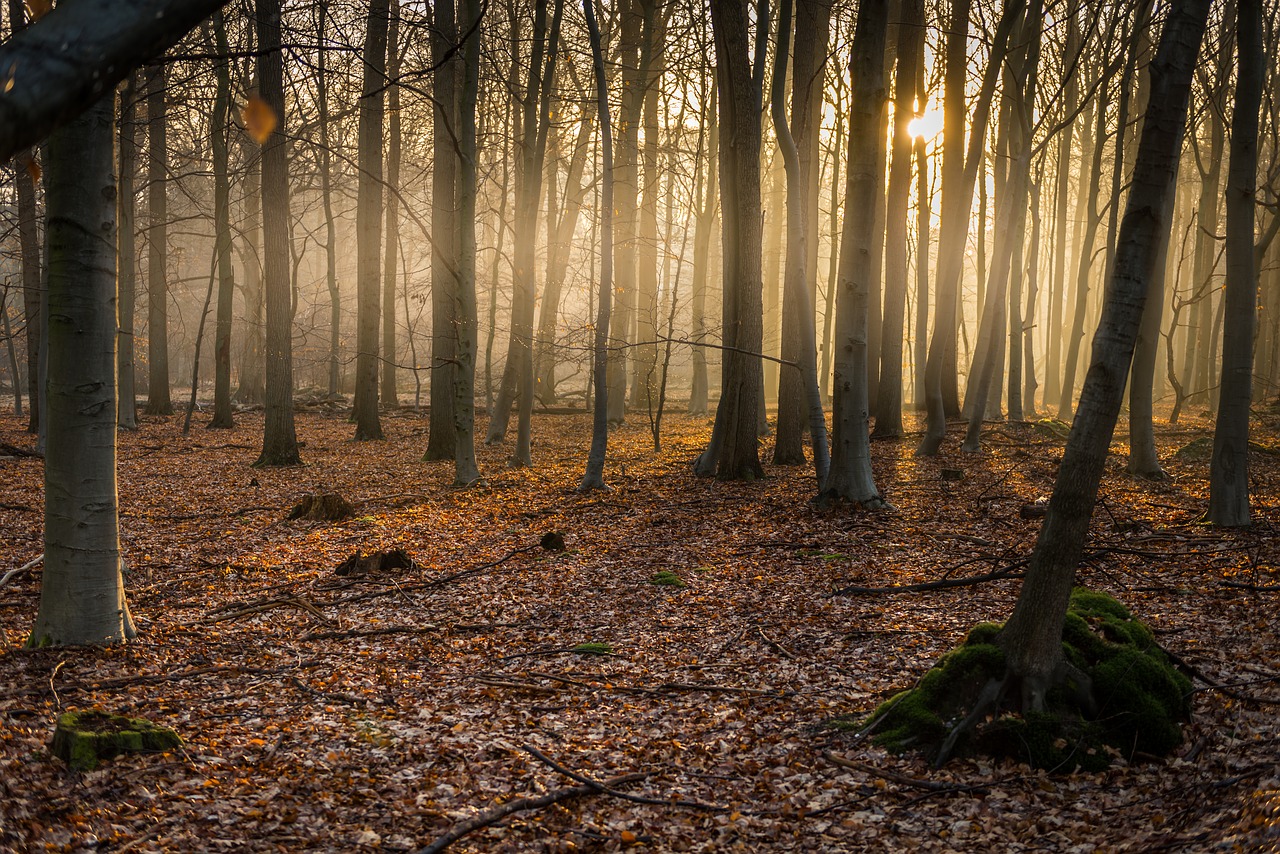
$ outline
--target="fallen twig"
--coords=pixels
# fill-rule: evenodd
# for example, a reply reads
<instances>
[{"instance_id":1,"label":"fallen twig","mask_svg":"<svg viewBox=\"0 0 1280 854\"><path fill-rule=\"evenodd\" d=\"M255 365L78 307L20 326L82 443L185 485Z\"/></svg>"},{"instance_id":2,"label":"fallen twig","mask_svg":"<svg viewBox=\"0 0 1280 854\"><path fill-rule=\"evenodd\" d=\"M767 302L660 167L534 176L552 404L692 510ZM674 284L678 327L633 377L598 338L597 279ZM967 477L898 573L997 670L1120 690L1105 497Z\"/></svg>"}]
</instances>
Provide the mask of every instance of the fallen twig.
<instances>
[{"instance_id":1,"label":"fallen twig","mask_svg":"<svg viewBox=\"0 0 1280 854\"><path fill-rule=\"evenodd\" d=\"M332 625L334 621L327 616L312 603L300 597L289 597L263 602L251 603L224 613L213 612L205 617L201 622L205 624L209 624L231 620L260 613L280 607L293 607L308 612L324 623Z\"/></svg>"},{"instance_id":2,"label":"fallen twig","mask_svg":"<svg viewBox=\"0 0 1280 854\"><path fill-rule=\"evenodd\" d=\"M569 787L553 790L541 796L519 798L494 807L456 824L448 831L434 840L430 845L418 850L415 854L435 854L444 850L454 842L475 831L492 825L513 813L543 808L559 802L577 797L599 793L603 790L613 790L618 786L642 780L649 775L642 773L632 773L609 779L602 783Z\"/></svg>"},{"instance_id":3,"label":"fallen twig","mask_svg":"<svg viewBox=\"0 0 1280 854\"><path fill-rule=\"evenodd\" d=\"M5 586L9 581L34 567L42 562L45 554L41 554L19 567L9 571L0 577L0 587Z\"/></svg>"},{"instance_id":4,"label":"fallen twig","mask_svg":"<svg viewBox=\"0 0 1280 854\"><path fill-rule=\"evenodd\" d=\"M560 773L586 785L598 792L635 803L650 805L683 807L708 812L717 813L730 812L730 807L680 799L663 799L632 795L611 789L609 782L602 783L573 771L556 762L531 745L525 744L522 749Z\"/></svg>"},{"instance_id":5,"label":"fallen twig","mask_svg":"<svg viewBox=\"0 0 1280 854\"><path fill-rule=\"evenodd\" d=\"M306 684L296 677L290 677L289 682L301 690L319 698L335 702L339 702L350 705L357 705L374 702L386 705L386 700L377 700L373 698L362 697L338 692L330 692L318 690Z\"/></svg>"},{"instance_id":6,"label":"fallen twig","mask_svg":"<svg viewBox=\"0 0 1280 854\"><path fill-rule=\"evenodd\" d=\"M908 777L885 769L847 759L830 752L823 752L823 758L838 766L868 774L899 784L932 792L952 792L982 790L988 788L989 784L964 785Z\"/></svg>"},{"instance_id":7,"label":"fallen twig","mask_svg":"<svg viewBox=\"0 0 1280 854\"><path fill-rule=\"evenodd\" d=\"M1013 578L1021 578L1023 573L1014 571L1026 564L1028 560L1024 559L1013 563L1002 569L978 576L969 576L958 578L948 578L908 585L877 587L848 586L829 594L828 598L845 595L866 594L870 595L918 592L975 585L992 581Z\"/></svg>"},{"instance_id":8,"label":"fallen twig","mask_svg":"<svg viewBox=\"0 0 1280 854\"><path fill-rule=\"evenodd\" d=\"M1259 585L1250 583L1238 582L1224 580L1219 582L1219 585L1227 588L1248 590L1254 592L1280 592L1280 585Z\"/></svg>"},{"instance_id":9,"label":"fallen twig","mask_svg":"<svg viewBox=\"0 0 1280 854\"><path fill-rule=\"evenodd\" d=\"M306 634L301 640L307 641L369 637L396 634L424 634L440 632L440 627L429 625L427 626L394 626L376 629L356 629L344 631L332 631Z\"/></svg>"}]
</instances>

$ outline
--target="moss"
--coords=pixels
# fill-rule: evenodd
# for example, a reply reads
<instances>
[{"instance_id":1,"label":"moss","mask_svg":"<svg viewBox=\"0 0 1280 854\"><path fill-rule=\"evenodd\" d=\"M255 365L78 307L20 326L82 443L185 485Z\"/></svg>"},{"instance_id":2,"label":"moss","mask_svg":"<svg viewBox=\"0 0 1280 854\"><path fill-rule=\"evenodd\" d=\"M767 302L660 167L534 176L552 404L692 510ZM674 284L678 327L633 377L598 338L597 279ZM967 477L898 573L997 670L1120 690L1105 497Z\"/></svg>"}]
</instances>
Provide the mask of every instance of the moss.
<instances>
[{"instance_id":1,"label":"moss","mask_svg":"<svg viewBox=\"0 0 1280 854\"><path fill-rule=\"evenodd\" d=\"M994 720L978 725L962 749L1019 759L1040 768L1097 770L1109 764L1113 755L1167 754L1182 741L1180 724L1189 718L1191 685L1159 648L1150 629L1135 618L1120 603L1104 594L1077 588L1072 595L1063 631L1064 658L1089 677L1094 710L1080 708L1081 687L1064 679L1048 693L1045 713L1018 714L1003 707ZM934 752L973 707L984 685L1005 675L1004 654L997 642L1001 624L983 623L972 628L963 644L943 657L914 687L881 705L862 725L875 725L875 742L897 752L914 747Z\"/></svg>"},{"instance_id":2,"label":"moss","mask_svg":"<svg viewBox=\"0 0 1280 854\"><path fill-rule=\"evenodd\" d=\"M657 586L667 586L681 588L687 587L687 584L674 572L670 570L662 570L654 574L650 579L650 583Z\"/></svg>"},{"instance_id":3,"label":"moss","mask_svg":"<svg viewBox=\"0 0 1280 854\"><path fill-rule=\"evenodd\" d=\"M92 770L101 762L124 753L159 752L176 748L182 744L180 737L172 730L156 725L146 720L91 710L65 713L59 717L51 745L51 751L66 762L74 770Z\"/></svg>"},{"instance_id":4,"label":"moss","mask_svg":"<svg viewBox=\"0 0 1280 854\"><path fill-rule=\"evenodd\" d=\"M578 644L572 648L573 652L581 654L594 655L611 655L613 650L610 644L601 642L585 642Z\"/></svg>"}]
</instances>

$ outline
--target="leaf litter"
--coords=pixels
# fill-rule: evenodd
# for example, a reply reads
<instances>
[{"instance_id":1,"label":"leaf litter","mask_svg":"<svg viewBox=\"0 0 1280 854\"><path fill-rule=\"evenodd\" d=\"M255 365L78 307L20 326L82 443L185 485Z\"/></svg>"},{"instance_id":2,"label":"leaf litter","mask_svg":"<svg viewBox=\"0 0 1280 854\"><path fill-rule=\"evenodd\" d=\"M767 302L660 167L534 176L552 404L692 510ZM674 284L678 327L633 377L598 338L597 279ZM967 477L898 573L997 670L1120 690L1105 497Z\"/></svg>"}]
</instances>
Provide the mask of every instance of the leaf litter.
<instances>
[{"instance_id":1,"label":"leaf litter","mask_svg":"<svg viewBox=\"0 0 1280 854\"><path fill-rule=\"evenodd\" d=\"M458 828L479 825L449 846L453 851L715 850L1247 850L1280 844L1280 765L1276 711L1280 701L1276 603L1280 462L1271 454L1253 456L1254 528L1230 532L1198 524L1207 498L1207 464L1175 453L1211 425L1158 429L1169 480L1153 484L1124 475L1124 445L1114 446L1080 581L1118 596L1199 678L1184 748L1168 761L1121 757L1104 773L1046 774L1008 761L962 758L935 772L920 756L891 756L829 723L839 715L859 716L917 679L976 622L1007 617L1040 522L1019 512L1050 493L1062 438L1011 424L990 430L982 457L947 448L934 460L913 458L914 439L873 443L877 480L894 509L875 513L813 510L811 471L766 465L767 480L746 485L693 478L689 464L708 436L706 419L669 418L663 453L654 456L642 416L610 435L609 493L575 493L590 428L586 416L538 416L534 469L507 470L504 447L478 448L486 485L452 490L450 463L421 463L427 423L407 412L386 418L387 442L353 443L344 418L305 413L298 421L305 467L251 470L262 416L242 413L237 431L179 433L177 419L145 419L138 433L120 433L120 501L128 596L141 632L135 643L106 649L23 650L39 597L38 567L11 578L0 595L0 849L81 851L419 850ZM125 756L84 775L68 771L47 749L58 712L89 707L146 717L181 734L184 748L157 756ZM0 569L21 567L41 551L41 462L15 455L0 460ZM351 517L331 524L286 518L303 495L338 493L354 506ZM409 559L342 576L334 571L350 557L402 551ZM18 448L30 444L16 419L2 419L0 439ZM945 579L958 585L909 593L895 589Z\"/></svg>"}]
</instances>

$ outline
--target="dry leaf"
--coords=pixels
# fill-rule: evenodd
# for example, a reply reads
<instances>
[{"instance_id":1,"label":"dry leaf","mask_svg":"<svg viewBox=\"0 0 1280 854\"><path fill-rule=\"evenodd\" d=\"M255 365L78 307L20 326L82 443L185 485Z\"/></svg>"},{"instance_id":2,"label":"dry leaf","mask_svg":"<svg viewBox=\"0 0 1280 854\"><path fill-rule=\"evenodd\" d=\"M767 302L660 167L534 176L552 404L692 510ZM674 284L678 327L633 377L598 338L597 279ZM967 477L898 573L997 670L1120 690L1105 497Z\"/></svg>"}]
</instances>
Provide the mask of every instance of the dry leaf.
<instances>
[{"instance_id":1,"label":"dry leaf","mask_svg":"<svg viewBox=\"0 0 1280 854\"><path fill-rule=\"evenodd\" d=\"M242 111L242 117L247 132L258 144L264 144L278 125L278 117L274 109L263 99L257 95L251 95Z\"/></svg>"},{"instance_id":2,"label":"dry leaf","mask_svg":"<svg viewBox=\"0 0 1280 854\"><path fill-rule=\"evenodd\" d=\"M51 11L53 7L52 0L25 0L25 4L32 22L38 20Z\"/></svg>"},{"instance_id":3,"label":"dry leaf","mask_svg":"<svg viewBox=\"0 0 1280 854\"><path fill-rule=\"evenodd\" d=\"M27 172L30 176L33 184L38 184L42 176L42 169L37 161L34 157L30 157L26 160L25 167Z\"/></svg>"}]
</instances>

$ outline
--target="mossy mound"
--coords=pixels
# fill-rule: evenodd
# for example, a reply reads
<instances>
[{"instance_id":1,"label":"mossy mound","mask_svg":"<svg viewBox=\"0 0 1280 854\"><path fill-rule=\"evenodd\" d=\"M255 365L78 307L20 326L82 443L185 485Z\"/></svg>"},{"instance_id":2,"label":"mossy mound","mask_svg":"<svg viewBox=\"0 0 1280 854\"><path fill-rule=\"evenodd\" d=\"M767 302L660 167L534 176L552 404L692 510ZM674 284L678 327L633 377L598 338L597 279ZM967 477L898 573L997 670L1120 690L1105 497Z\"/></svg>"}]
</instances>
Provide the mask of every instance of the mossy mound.
<instances>
[{"instance_id":1,"label":"mossy mound","mask_svg":"<svg viewBox=\"0 0 1280 854\"><path fill-rule=\"evenodd\" d=\"M59 717L51 745L53 754L64 760L74 770L83 771L92 770L101 762L125 753L158 752L178 748L182 743L181 738L172 730L158 726L146 720L94 710L64 713Z\"/></svg>"},{"instance_id":2,"label":"mossy mound","mask_svg":"<svg viewBox=\"0 0 1280 854\"><path fill-rule=\"evenodd\" d=\"M1068 438L1071 427L1069 423L1053 418L1045 418L1033 422L1033 429L1036 434L1046 438L1064 440Z\"/></svg>"},{"instance_id":3,"label":"mossy mound","mask_svg":"<svg viewBox=\"0 0 1280 854\"><path fill-rule=\"evenodd\" d=\"M1048 770L1099 770L1108 766L1114 756L1165 755L1182 742L1180 723L1189 719L1191 685L1159 649L1149 628L1132 617L1120 603L1104 594L1077 588L1071 599L1063 636L1063 651L1067 661L1090 678L1094 711L1081 708L1079 685L1061 685L1048 695L1046 712L1021 714L1018 710L1001 711L993 720L978 724L961 745L965 752L1011 757ZM997 641L1002 625L987 622L974 627L963 644L942 658L915 687L886 701L864 723L875 727L875 742L895 752L916 748L935 755L950 733L971 710L986 684L1005 675L1005 656Z\"/></svg>"},{"instance_id":4,"label":"mossy mound","mask_svg":"<svg viewBox=\"0 0 1280 854\"><path fill-rule=\"evenodd\" d=\"M1212 436L1203 436L1192 441L1180 448L1174 454L1179 461L1191 463L1211 461L1213 453L1214 440ZM1266 446L1251 440L1248 444L1250 453L1276 456L1280 451L1273 447Z\"/></svg>"}]
</instances>

